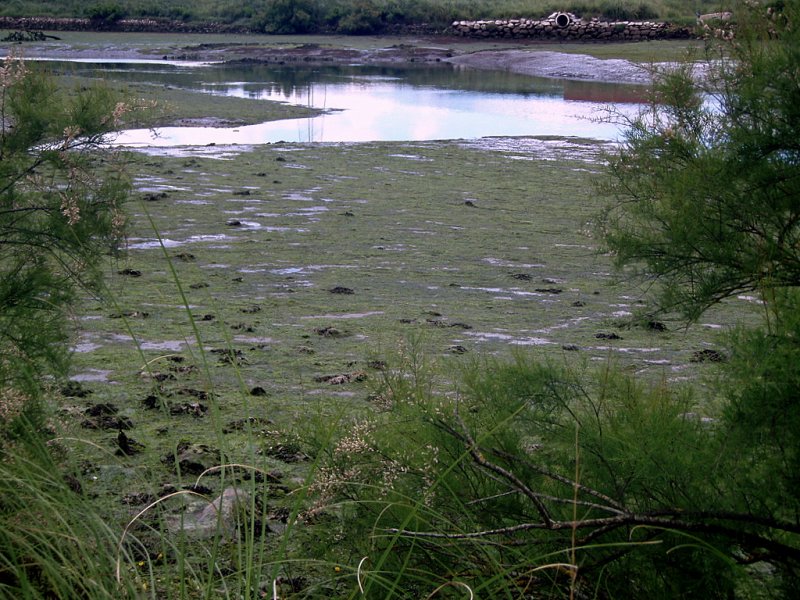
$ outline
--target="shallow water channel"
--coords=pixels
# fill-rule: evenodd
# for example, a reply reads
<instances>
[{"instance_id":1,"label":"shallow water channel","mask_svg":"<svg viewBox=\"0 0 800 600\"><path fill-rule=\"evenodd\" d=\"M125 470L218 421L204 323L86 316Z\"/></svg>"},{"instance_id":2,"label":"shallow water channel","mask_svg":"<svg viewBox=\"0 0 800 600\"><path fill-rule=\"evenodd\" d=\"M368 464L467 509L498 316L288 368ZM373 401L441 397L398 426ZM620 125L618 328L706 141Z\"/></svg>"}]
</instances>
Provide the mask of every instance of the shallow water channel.
<instances>
[{"instance_id":1,"label":"shallow water channel","mask_svg":"<svg viewBox=\"0 0 800 600\"><path fill-rule=\"evenodd\" d=\"M309 118L283 120L238 127L165 127L154 130L144 129L123 131L115 142L128 146L168 146L294 142L418 141L426 140L469 139L492 136L574 136L607 140L618 139L620 127L601 120L609 106L626 113L633 112L644 94L640 86L536 78L504 72L459 69L451 65L406 67L326 66L294 66L156 63L152 62L104 63L73 63L69 68L83 75L199 91L212 94L283 102L325 110L324 114Z\"/></svg>"}]
</instances>

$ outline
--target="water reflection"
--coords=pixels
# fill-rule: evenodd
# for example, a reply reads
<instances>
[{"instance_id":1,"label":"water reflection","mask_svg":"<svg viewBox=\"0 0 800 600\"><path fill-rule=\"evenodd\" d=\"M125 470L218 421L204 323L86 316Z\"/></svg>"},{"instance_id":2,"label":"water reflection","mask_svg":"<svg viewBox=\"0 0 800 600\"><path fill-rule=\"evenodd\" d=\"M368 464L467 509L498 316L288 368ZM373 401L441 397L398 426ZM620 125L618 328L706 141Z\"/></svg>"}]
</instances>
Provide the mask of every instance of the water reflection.
<instances>
[{"instance_id":1,"label":"water reflection","mask_svg":"<svg viewBox=\"0 0 800 600\"><path fill-rule=\"evenodd\" d=\"M94 75L130 82L165 85L220 95L292 103L326 110L321 116L272 122L233 128L203 127L170 127L124 131L117 137L116 143L131 146L169 146L219 144L257 144L281 141L306 142L413 141L445 139L471 139L490 136L573 136L612 140L619 138L619 126L598 121L611 102L622 112L634 110L631 103L642 101L642 87L565 81L529 77L503 72L460 70L448 66L411 68L338 66L334 67L273 67L257 64L184 66L148 64L86 65L72 66Z\"/></svg>"}]
</instances>

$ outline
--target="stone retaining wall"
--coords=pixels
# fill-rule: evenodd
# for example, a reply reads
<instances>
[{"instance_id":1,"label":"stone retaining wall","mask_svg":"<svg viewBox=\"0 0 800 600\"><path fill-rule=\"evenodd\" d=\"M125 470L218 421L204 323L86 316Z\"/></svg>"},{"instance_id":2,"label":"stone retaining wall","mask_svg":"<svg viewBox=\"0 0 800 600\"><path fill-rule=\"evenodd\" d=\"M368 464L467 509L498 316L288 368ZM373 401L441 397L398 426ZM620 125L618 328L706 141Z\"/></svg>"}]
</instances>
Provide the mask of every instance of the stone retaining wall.
<instances>
[{"instance_id":1,"label":"stone retaining wall","mask_svg":"<svg viewBox=\"0 0 800 600\"><path fill-rule=\"evenodd\" d=\"M694 34L689 28L677 28L664 23L641 21L631 21L611 22L594 19L587 21L581 19L570 13L554 13L541 20L527 19L465 21L457 21L452 24L453 32L457 35L468 37L501 38L534 38L579 41L635 41L672 38L688 38Z\"/></svg>"}]
</instances>

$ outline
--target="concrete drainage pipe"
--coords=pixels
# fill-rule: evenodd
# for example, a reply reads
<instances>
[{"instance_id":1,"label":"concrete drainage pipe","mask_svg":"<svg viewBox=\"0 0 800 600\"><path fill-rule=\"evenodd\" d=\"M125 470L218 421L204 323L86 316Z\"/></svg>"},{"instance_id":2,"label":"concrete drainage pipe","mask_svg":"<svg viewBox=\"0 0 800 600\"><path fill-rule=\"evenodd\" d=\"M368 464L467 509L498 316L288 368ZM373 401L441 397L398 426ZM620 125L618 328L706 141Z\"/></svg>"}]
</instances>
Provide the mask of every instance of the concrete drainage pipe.
<instances>
[{"instance_id":1,"label":"concrete drainage pipe","mask_svg":"<svg viewBox=\"0 0 800 600\"><path fill-rule=\"evenodd\" d=\"M561 28L567 27L570 24L571 20L570 16L565 13L558 13L555 18L555 25Z\"/></svg>"}]
</instances>

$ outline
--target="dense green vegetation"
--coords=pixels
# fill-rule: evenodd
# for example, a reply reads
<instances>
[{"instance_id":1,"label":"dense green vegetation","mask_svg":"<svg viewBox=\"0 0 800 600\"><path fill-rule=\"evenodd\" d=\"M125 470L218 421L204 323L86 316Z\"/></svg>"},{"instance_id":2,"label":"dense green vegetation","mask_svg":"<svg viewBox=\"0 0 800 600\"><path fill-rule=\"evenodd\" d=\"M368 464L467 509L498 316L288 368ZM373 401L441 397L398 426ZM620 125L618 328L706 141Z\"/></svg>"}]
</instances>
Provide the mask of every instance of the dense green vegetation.
<instances>
[{"instance_id":1,"label":"dense green vegetation","mask_svg":"<svg viewBox=\"0 0 800 600\"><path fill-rule=\"evenodd\" d=\"M29 69L10 55L0 68L0 245L2 252L0 275L0 387L11 404L16 396L36 398L47 375L62 374L68 352L65 343L69 330L63 316L79 290L97 286L99 273L96 267L104 255L114 251L121 237L124 218L121 205L129 189L128 177L109 162L112 156L107 153L105 166L98 162L97 150L105 134L113 130L129 107L106 88L99 87L67 93L59 89L52 79Z\"/></svg>"},{"instance_id":2,"label":"dense green vegetation","mask_svg":"<svg viewBox=\"0 0 800 600\"><path fill-rule=\"evenodd\" d=\"M718 0L696 0L692 2L677 0L353 0L251 0L247 2L229 2L174 0L167 2L153 2L149 0L100 0L88 3L71 0L49 0L38 2L11 0L0 6L0 15L27 16L87 17L103 21L112 21L123 18L153 17L193 22L218 22L238 25L270 33L334 32L348 34L376 33L392 28L422 25L444 30L454 20L529 16L536 17L545 16L555 11L570 11L585 17L598 16L610 19L665 19L685 23L694 23L695 11L706 12L719 10L723 3Z\"/></svg>"}]
</instances>

